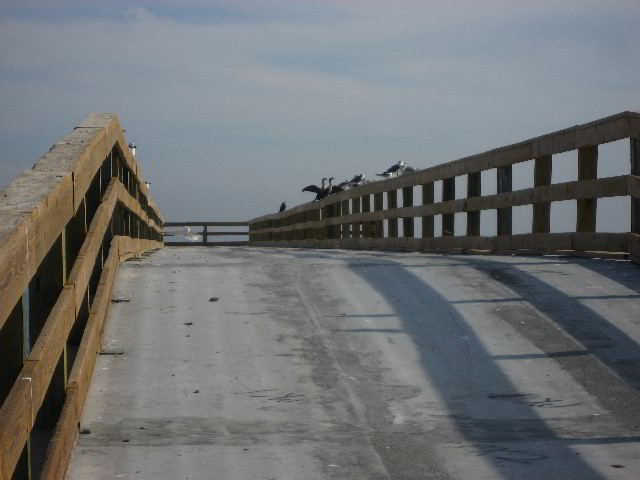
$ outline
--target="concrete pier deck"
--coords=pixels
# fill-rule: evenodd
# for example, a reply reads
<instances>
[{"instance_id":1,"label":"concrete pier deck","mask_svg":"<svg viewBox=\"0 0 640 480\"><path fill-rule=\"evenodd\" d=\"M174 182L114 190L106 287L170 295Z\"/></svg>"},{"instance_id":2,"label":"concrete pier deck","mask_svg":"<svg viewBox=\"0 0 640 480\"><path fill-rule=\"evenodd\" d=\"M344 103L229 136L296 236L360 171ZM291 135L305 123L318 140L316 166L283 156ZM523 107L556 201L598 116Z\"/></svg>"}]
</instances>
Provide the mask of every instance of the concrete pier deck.
<instances>
[{"instance_id":1,"label":"concrete pier deck","mask_svg":"<svg viewBox=\"0 0 640 480\"><path fill-rule=\"evenodd\" d=\"M455 256L334 250L174 247L120 265L113 295L127 301L111 304L106 328L68 478L73 480L118 478L147 479L621 479L640 478L640 268L625 262L551 257Z\"/></svg>"}]
</instances>

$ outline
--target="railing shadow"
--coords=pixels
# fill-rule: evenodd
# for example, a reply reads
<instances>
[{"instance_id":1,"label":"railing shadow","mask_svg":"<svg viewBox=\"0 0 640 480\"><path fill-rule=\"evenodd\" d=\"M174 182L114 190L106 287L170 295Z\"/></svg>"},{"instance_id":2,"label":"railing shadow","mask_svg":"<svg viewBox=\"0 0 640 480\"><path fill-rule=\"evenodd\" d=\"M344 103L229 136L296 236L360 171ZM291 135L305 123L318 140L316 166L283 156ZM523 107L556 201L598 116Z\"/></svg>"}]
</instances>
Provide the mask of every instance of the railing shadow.
<instances>
[{"instance_id":1,"label":"railing shadow","mask_svg":"<svg viewBox=\"0 0 640 480\"><path fill-rule=\"evenodd\" d=\"M489 460L501 478L512 478L516 471L541 478L554 478L557 472L553 462L545 462L551 449L554 459L563 459L563 470L571 472L571 478L605 478L596 469L576 454L573 445L638 442L640 437L632 435L599 436L558 434L538 412L540 408L570 408L571 405L537 403L534 397L519 391L497 362L510 359L489 354L465 317L459 313L454 303L442 296L434 287L393 259L384 259L381 254L370 268L359 268L362 264L343 259L347 268L369 285L391 306L402 325L400 329L344 329L345 332L369 334L377 332L387 334L405 333L410 336L420 357L420 365L447 407L447 416L471 447L472 452ZM637 344L614 326L582 304L526 272L519 271L517 266L482 258L461 257L455 264L474 268L490 275L492 271L499 270L505 285L566 332L584 344L584 349L575 344L567 345L568 349L540 355L561 363L578 359L584 368L584 358L590 358L592 364L600 364L595 355L610 347L614 341L638 352ZM622 377L637 383L638 374L630 376L618 363L605 360L606 366ZM313 252L264 249L265 253L282 253L308 259L315 257ZM592 335L577 318L586 318L603 332L603 336ZM606 392L587 384L599 401L612 395L611 391ZM456 334L460 339L456 348L451 349L451 343L439 340ZM574 367L568 371L582 384L587 380ZM626 392L622 403L631 399L638 403L638 397L632 389ZM393 267L393 275L382 275L376 266ZM471 405L463 399L476 397L482 405ZM628 425L640 425L637 418L627 418ZM603 402L605 407L618 408L622 405ZM422 303L419 313L415 311L416 299ZM626 404L622 411L633 412ZM546 448L535 449L543 441ZM638 416L640 408L636 408L634 416ZM326 254L319 252L318 256L326 258ZM603 376L616 378L608 372ZM587 374L593 375L593 371L587 368ZM618 388L630 388L618 384Z\"/></svg>"},{"instance_id":2,"label":"railing shadow","mask_svg":"<svg viewBox=\"0 0 640 480\"><path fill-rule=\"evenodd\" d=\"M572 296L554 287L537 276L522 269L515 263L493 260L489 258L467 257L462 261L467 265L487 274L493 281L501 284L510 291L514 292L528 304L543 314L564 332L574 339L590 353L592 359L598 358L596 365L601 362L638 392L640 392L640 345L623 331L606 318L584 304L581 300L592 299L613 300L613 296ZM565 265L570 264L585 268L629 288L629 283L621 280L627 277L619 271L626 268L632 272L638 269L627 263L617 266L617 272L606 262L576 260L564 260ZM527 338L540 348L547 339L542 338L530 331L525 332L520 328ZM583 366L561 361L562 366L577 375ZM591 385L591 394L599 392L608 397L603 389L616 386ZM569 340L554 339L569 347ZM511 322L517 329L520 324L516 322ZM621 299L638 298L632 295ZM588 379L584 379L589 387ZM607 406L616 407L612 404Z\"/></svg>"}]
</instances>

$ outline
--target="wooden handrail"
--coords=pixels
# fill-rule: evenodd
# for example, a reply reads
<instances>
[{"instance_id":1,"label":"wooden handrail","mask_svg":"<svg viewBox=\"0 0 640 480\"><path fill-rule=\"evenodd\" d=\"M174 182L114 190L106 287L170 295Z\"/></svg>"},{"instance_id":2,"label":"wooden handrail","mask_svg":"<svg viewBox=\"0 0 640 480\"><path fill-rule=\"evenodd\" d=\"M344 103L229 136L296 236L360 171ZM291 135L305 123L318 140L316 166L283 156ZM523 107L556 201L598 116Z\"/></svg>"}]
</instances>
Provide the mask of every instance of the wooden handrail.
<instances>
[{"instance_id":1,"label":"wooden handrail","mask_svg":"<svg viewBox=\"0 0 640 480\"><path fill-rule=\"evenodd\" d=\"M308 246L386 248L445 251L474 250L481 244L492 250L519 249L523 245L532 250L559 251L567 247L566 238L549 233L550 203L566 200L577 200L576 230L570 234L569 249L584 251L595 247L611 252L623 252L636 261L640 252L637 239L640 229L640 112L626 111L615 115L450 162L398 177L374 182L330 196L318 202L310 202L279 213L261 216L249 221L250 244L265 246ZM617 234L607 237L595 232L595 217L597 198L615 197L628 196L632 204L631 227L621 243ZM628 175L605 178L596 178L598 145L629 138L631 167ZM552 156L572 150L578 150L578 181L551 184ZM544 235L512 236L511 208L531 204L534 210L531 233ZM512 165L531 160L535 162L535 178L533 187L512 192ZM480 237L480 211L497 210L497 234L492 237ZM497 194L481 195L481 172L494 169L497 173ZM455 198L455 177L467 175L467 198ZM453 215L467 213L467 236L454 231ZM433 237L433 220L436 215L442 216L443 236ZM415 217L422 217L422 238L415 238L414 222ZM442 181L442 197L434 200L433 187L435 181ZM412 190L421 185L423 198L416 205ZM398 239L398 219L402 219L404 239ZM531 244L532 238L540 242L540 249ZM383 227L385 220L388 224L386 238ZM383 209L383 195L387 200L387 207ZM398 191L403 192L398 205ZM506 242L508 236L517 240ZM604 242L604 238L612 239L610 243ZM373 194L373 212L370 206Z\"/></svg>"},{"instance_id":2,"label":"wooden handrail","mask_svg":"<svg viewBox=\"0 0 640 480\"><path fill-rule=\"evenodd\" d=\"M77 331L84 337L92 314L106 316L110 289L118 262L142 251L162 246L162 219L143 181L141 167L129 150L117 117L112 114L93 114L38 160L32 169L22 174L0 193L0 355L3 366L0 373L0 478L11 478L27 443L31 430L42 423L67 432L61 442L50 442L42 478L59 478L64 475L70 455L69 445L73 443L76 423L67 424L70 417L60 413L68 411L71 401L77 415L81 412L90 375L74 381L73 371L83 364L84 372L94 367L90 353L83 349ZM56 469L47 468L56 457Z\"/></svg>"}]
</instances>

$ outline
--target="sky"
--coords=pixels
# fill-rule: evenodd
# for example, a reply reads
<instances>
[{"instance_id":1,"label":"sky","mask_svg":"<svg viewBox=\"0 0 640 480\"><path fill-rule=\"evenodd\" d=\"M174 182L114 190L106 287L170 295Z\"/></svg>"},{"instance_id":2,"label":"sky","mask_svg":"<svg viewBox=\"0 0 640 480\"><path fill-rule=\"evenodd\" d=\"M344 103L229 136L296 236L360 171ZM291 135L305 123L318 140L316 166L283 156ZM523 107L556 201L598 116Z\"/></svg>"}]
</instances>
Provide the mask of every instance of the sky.
<instances>
[{"instance_id":1,"label":"sky","mask_svg":"<svg viewBox=\"0 0 640 480\"><path fill-rule=\"evenodd\" d=\"M153 196L165 220L245 220L276 211L283 200L291 207L313 199L300 188L330 176L343 180L361 172L370 178L400 160L421 169L627 110L640 110L640 9L635 1L377 1L246 0L222 1L0 1L0 189L27 168L91 112L117 112L129 142L134 142ZM628 173L628 145L619 145L607 151L617 159L601 157L600 174ZM575 159L568 159L566 170L554 164L554 180L575 179ZM607 209L607 217L618 216L624 231L629 214L622 208ZM533 184L528 166L514 180L514 186Z\"/></svg>"}]
</instances>

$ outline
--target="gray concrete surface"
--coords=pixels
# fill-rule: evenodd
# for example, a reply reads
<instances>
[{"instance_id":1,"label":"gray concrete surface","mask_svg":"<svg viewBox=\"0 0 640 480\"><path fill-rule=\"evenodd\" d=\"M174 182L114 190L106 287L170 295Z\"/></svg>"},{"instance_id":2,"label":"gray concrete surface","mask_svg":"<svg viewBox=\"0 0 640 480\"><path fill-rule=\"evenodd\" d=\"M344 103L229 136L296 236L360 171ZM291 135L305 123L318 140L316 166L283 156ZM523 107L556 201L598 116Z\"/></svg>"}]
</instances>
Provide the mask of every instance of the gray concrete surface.
<instances>
[{"instance_id":1,"label":"gray concrete surface","mask_svg":"<svg viewBox=\"0 0 640 480\"><path fill-rule=\"evenodd\" d=\"M640 268L624 262L547 257L496 257L315 250L186 247L166 249L120 267L113 296L130 297L130 303L113 303L81 427L91 431L79 436L68 478L203 479L640 479Z\"/></svg>"}]
</instances>

